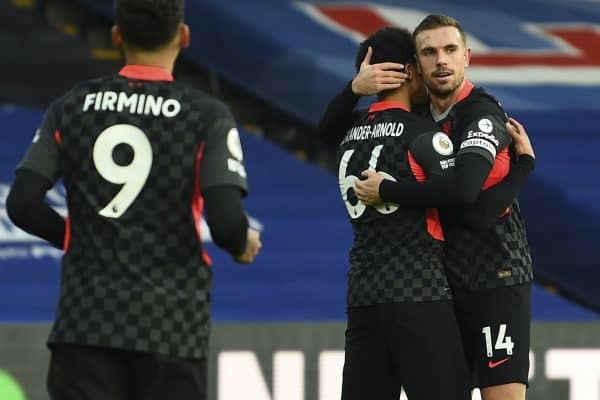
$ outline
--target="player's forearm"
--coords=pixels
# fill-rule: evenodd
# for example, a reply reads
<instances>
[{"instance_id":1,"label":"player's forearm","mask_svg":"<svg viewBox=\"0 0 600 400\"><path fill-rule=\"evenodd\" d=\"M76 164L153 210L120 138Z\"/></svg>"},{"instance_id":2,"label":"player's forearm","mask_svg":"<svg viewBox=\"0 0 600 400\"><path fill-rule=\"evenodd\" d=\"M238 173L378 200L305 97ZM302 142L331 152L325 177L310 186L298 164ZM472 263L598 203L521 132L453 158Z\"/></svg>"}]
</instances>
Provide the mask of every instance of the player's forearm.
<instances>
[{"instance_id":1,"label":"player's forearm","mask_svg":"<svg viewBox=\"0 0 600 400\"><path fill-rule=\"evenodd\" d=\"M331 146L336 146L340 143L348 129L349 129L354 121L353 111L360 98L352 92L351 81L328 105L324 114L317 127L317 135L326 143Z\"/></svg>"},{"instance_id":2,"label":"player's forearm","mask_svg":"<svg viewBox=\"0 0 600 400\"><path fill-rule=\"evenodd\" d=\"M45 194L50 185L47 179L31 171L25 170L19 170L12 185L8 196L6 202L7 213L12 222L18 227L31 234L39 237L47 241L57 248L62 249L63 247L66 227L64 218L48 205L44 201Z\"/></svg>"},{"instance_id":3,"label":"player's forearm","mask_svg":"<svg viewBox=\"0 0 600 400\"><path fill-rule=\"evenodd\" d=\"M246 248L248 221L244 211L241 199L242 195L241 189L232 185L221 185L206 189L203 194L205 204L206 216L206 220L211 232L212 239L215 244L229 252L234 257L238 256L244 252Z\"/></svg>"},{"instance_id":4,"label":"player's forearm","mask_svg":"<svg viewBox=\"0 0 600 400\"><path fill-rule=\"evenodd\" d=\"M393 182L385 179L381 184L379 191L380 196L383 201L396 203L404 207L444 208L461 206L471 204L476 200L487 177L491 168L488 162L483 157L473 154L466 154L457 158L455 169L446 175L433 178L423 183L409 182Z\"/></svg>"},{"instance_id":5,"label":"player's forearm","mask_svg":"<svg viewBox=\"0 0 600 400\"><path fill-rule=\"evenodd\" d=\"M477 201L463 211L458 214L459 221L464 225L471 229L482 231L490 228L513 202L523 185L534 169L535 163L535 159L529 155L525 154L520 156L517 162L511 166L509 174L499 183L482 192Z\"/></svg>"}]
</instances>

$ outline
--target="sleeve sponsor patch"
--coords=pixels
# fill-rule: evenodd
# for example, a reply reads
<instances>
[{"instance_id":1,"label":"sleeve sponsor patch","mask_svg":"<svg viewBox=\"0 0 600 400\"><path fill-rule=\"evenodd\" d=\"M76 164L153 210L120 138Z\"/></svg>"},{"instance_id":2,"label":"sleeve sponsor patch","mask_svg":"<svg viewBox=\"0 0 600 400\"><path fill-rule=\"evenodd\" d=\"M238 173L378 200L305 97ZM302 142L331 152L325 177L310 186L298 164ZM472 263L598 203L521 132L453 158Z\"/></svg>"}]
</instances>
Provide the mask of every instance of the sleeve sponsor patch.
<instances>
[{"instance_id":1,"label":"sleeve sponsor patch","mask_svg":"<svg viewBox=\"0 0 600 400\"><path fill-rule=\"evenodd\" d=\"M499 146L500 142L493 134L490 134L479 131L472 131L472 130L468 132L467 137L468 139L473 138L482 138L487 140L491 142L496 146Z\"/></svg>"}]
</instances>

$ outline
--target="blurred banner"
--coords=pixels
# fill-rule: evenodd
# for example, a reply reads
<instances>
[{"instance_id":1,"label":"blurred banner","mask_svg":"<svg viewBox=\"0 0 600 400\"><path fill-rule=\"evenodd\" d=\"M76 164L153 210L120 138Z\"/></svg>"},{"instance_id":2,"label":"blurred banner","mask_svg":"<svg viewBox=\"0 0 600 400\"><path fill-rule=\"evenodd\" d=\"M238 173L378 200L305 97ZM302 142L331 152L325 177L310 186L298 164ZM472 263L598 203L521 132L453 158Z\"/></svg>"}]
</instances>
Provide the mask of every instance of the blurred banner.
<instances>
[{"instance_id":1,"label":"blurred banner","mask_svg":"<svg viewBox=\"0 0 600 400\"><path fill-rule=\"evenodd\" d=\"M433 0L380 0L367 2L339 0L318 1L244 0L187 0L186 20L192 29L192 45L184 54L197 63L210 68L228 80L310 124L315 124L328 101L354 74L354 59L358 42L380 27L392 25L412 30L429 13L443 13L457 18L465 28L473 55L467 74L476 84L483 85L499 98L509 112L520 110L599 110L600 106L596 99L600 83L600 8L595 0L507 0L500 2L483 2L476 0L437 1ZM78 0L108 18L112 17L112 0Z\"/></svg>"},{"instance_id":2,"label":"blurred banner","mask_svg":"<svg viewBox=\"0 0 600 400\"><path fill-rule=\"evenodd\" d=\"M222 323L213 325L212 345L209 364L209 400L336 400L340 399L343 361L344 324L340 323L305 323L244 324ZM600 323L534 323L532 334L532 348L530 354L530 386L527 396L528 400L600 400ZM49 325L0 325L0 396L1 400L46 400L45 381L49 354L44 345ZM473 399L480 398L477 392Z\"/></svg>"}]
</instances>

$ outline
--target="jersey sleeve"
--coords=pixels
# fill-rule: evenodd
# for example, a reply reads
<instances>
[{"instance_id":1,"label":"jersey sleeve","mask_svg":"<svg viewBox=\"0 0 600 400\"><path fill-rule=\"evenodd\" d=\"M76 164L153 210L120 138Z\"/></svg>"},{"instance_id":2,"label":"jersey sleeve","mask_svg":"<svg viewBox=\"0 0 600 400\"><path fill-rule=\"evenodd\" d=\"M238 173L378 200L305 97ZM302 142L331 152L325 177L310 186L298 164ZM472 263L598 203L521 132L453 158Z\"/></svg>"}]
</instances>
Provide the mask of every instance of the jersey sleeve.
<instances>
[{"instance_id":1,"label":"jersey sleeve","mask_svg":"<svg viewBox=\"0 0 600 400\"><path fill-rule=\"evenodd\" d=\"M490 165L493 165L497 154L509 145L511 139L505 127L506 117L501 108L497 105L491 102L477 102L470 106L469 111L462 119L462 126L458 127L459 141L460 144L457 150L457 158L464 154L470 153L479 155L483 157L488 161Z\"/></svg>"},{"instance_id":2,"label":"jersey sleeve","mask_svg":"<svg viewBox=\"0 0 600 400\"><path fill-rule=\"evenodd\" d=\"M348 129L350 129L357 116L354 110L360 98L352 92L351 86L352 82L350 81L339 94L330 101L325 111L317 126L317 134L323 142L331 146L337 146L343 139Z\"/></svg>"},{"instance_id":3,"label":"jersey sleeve","mask_svg":"<svg viewBox=\"0 0 600 400\"><path fill-rule=\"evenodd\" d=\"M54 184L59 176L60 156L59 145L56 138L60 136L59 117L57 107L54 103L46 112L41 125L36 132L30 145L23 158L17 166L15 170L30 170L44 177Z\"/></svg>"},{"instance_id":4,"label":"jersey sleeve","mask_svg":"<svg viewBox=\"0 0 600 400\"><path fill-rule=\"evenodd\" d=\"M200 186L202 191L210 187L222 185L232 185L241 188L243 193L246 194L248 189L246 177L247 177L246 170L243 163L243 152L240 140L239 133L232 115L225 107L214 118L214 120L209 124L205 133L204 148L200 165Z\"/></svg>"},{"instance_id":5,"label":"jersey sleeve","mask_svg":"<svg viewBox=\"0 0 600 400\"><path fill-rule=\"evenodd\" d=\"M511 165L510 172L504 179L497 184L483 191L475 202L469 207L465 207L457 213L459 220L466 226L474 230L483 231L489 228L503 215L507 212L511 212L509 208L514 201L523 185L534 169L535 163L535 159L529 155L520 155L517 162Z\"/></svg>"},{"instance_id":6,"label":"jersey sleeve","mask_svg":"<svg viewBox=\"0 0 600 400\"><path fill-rule=\"evenodd\" d=\"M431 178L446 175L454 165L454 151L453 144L449 137L443 132L429 132L420 135L413 140L409 146L409 161L414 174L416 169L420 168L426 178Z\"/></svg>"}]
</instances>

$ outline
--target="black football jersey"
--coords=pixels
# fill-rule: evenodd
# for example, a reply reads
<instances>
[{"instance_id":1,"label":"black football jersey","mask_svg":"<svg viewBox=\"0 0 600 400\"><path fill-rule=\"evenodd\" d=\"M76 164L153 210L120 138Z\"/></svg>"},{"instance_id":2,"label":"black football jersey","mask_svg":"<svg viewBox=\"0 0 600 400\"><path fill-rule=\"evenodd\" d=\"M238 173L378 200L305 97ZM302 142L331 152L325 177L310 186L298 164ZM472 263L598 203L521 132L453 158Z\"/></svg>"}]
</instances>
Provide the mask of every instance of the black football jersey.
<instances>
[{"instance_id":1,"label":"black football jersey","mask_svg":"<svg viewBox=\"0 0 600 400\"><path fill-rule=\"evenodd\" d=\"M202 191L210 186L235 185L246 191L246 176L238 132L232 116L226 106L200 92L174 82L171 74L161 69L129 65L118 74L80 84L50 106L32 144L18 168L32 170L54 182L61 177L67 190L68 216L67 235L62 263L61 291L55 323L48 342L102 346L152 352L181 357L203 357L206 353L210 314L211 276L210 260L201 243Z\"/></svg>"},{"instance_id":2,"label":"black football jersey","mask_svg":"<svg viewBox=\"0 0 600 400\"><path fill-rule=\"evenodd\" d=\"M347 302L350 307L369 305L388 302L448 300L451 296L443 267L443 234L436 209L403 209L396 204L386 203L376 207L367 206L356 198L353 187L363 171L369 169L384 175L387 179L421 181L434 176L442 175L454 165L453 145L446 135L433 123L407 111L405 106L397 102L386 101L373 104L369 109L361 113L340 144L338 156L338 175L341 194L353 228L354 242L350 255Z\"/></svg>"},{"instance_id":3,"label":"black football jersey","mask_svg":"<svg viewBox=\"0 0 600 400\"><path fill-rule=\"evenodd\" d=\"M443 211L444 227L446 235L445 250L448 279L451 285L476 290L508 286L529 282L533 279L531 255L526 235L525 225L519 207L518 199L516 198L505 214L488 230L482 233L472 231L454 222L457 218L455 214L461 212L461 208ZM509 146L511 140L505 126L506 114L498 102L481 88L474 87L470 82L467 82L457 101L444 115L436 116L430 111L431 116L452 140L458 157L467 152L479 154L490 162L492 169L484 186L484 190L498 183L508 174L512 150Z\"/></svg>"}]
</instances>

